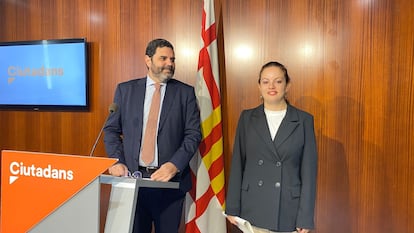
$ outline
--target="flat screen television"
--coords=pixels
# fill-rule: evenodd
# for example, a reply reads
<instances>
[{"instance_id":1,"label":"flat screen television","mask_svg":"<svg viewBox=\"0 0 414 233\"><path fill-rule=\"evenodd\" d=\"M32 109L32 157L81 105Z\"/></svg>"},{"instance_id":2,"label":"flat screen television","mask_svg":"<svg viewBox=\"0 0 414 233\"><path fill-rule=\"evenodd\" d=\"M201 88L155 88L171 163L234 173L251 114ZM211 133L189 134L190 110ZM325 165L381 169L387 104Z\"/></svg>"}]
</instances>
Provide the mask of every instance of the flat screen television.
<instances>
[{"instance_id":1,"label":"flat screen television","mask_svg":"<svg viewBox=\"0 0 414 233\"><path fill-rule=\"evenodd\" d=\"M70 39L42 40L30 41L0 42L0 109L41 110L88 110L89 105L88 94L88 72L87 43L85 38L74 38Z\"/></svg>"}]
</instances>

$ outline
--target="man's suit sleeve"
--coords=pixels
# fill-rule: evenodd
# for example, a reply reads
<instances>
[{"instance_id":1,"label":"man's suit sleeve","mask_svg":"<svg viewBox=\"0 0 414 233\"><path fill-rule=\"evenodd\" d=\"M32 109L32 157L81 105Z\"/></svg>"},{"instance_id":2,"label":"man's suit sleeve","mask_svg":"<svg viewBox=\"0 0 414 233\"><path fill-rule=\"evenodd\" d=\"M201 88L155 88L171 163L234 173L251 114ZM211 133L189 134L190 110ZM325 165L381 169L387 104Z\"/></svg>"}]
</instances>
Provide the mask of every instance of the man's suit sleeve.
<instances>
[{"instance_id":1,"label":"man's suit sleeve","mask_svg":"<svg viewBox=\"0 0 414 233\"><path fill-rule=\"evenodd\" d=\"M184 134L181 144L178 149L174 154L169 161L171 162L181 171L188 167L189 162L196 152L202 137L201 133L200 124L200 111L198 106L197 101L193 87L186 89L187 95L186 102L181 104L185 106L183 114L185 115Z\"/></svg>"},{"instance_id":2,"label":"man's suit sleeve","mask_svg":"<svg viewBox=\"0 0 414 233\"><path fill-rule=\"evenodd\" d=\"M120 163L126 164L123 148L121 135L122 135L121 113L122 109L121 87L119 84L116 89L114 99L114 103L116 103L118 107L117 111L110 114L104 128L104 139L105 149L108 157L113 158L117 158Z\"/></svg>"}]
</instances>

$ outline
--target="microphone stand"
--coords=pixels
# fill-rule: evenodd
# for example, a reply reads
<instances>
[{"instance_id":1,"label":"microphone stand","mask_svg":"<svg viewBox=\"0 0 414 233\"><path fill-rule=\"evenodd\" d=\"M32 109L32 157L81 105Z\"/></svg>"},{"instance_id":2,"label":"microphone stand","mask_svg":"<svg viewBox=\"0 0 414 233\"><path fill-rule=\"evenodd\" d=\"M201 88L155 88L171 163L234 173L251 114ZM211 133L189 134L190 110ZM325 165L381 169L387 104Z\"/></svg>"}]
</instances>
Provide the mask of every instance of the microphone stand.
<instances>
[{"instance_id":1,"label":"microphone stand","mask_svg":"<svg viewBox=\"0 0 414 233\"><path fill-rule=\"evenodd\" d=\"M107 116L105 121L101 128L99 133L96 139L90 152L89 157L92 157L98 143L101 136L106 123L108 119L111 114L117 111L117 105L114 103L110 105L109 110L109 115Z\"/></svg>"}]
</instances>

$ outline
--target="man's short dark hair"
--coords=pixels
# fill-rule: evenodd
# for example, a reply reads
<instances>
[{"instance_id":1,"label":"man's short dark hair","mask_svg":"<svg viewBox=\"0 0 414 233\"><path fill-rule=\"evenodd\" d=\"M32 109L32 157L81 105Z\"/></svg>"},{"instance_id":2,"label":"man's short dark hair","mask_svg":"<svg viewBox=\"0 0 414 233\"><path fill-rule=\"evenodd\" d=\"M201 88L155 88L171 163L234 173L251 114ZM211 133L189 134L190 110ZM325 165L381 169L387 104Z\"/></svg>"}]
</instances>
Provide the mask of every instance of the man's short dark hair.
<instances>
[{"instance_id":1,"label":"man's short dark hair","mask_svg":"<svg viewBox=\"0 0 414 233\"><path fill-rule=\"evenodd\" d=\"M174 50L173 45L168 41L164 39L155 39L151 41L150 41L147 46L145 54L146 55L150 57L152 57L155 53L157 48L167 47L172 49L173 50Z\"/></svg>"}]
</instances>

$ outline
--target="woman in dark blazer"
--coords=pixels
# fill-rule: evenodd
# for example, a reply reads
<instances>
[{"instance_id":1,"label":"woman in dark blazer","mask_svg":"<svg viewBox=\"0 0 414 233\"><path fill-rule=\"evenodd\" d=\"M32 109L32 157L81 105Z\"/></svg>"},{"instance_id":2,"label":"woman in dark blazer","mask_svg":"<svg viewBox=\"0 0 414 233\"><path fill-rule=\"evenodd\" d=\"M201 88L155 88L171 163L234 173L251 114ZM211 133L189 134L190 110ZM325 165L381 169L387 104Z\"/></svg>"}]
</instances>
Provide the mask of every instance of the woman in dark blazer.
<instances>
[{"instance_id":1,"label":"woman in dark blazer","mask_svg":"<svg viewBox=\"0 0 414 233\"><path fill-rule=\"evenodd\" d=\"M269 62L262 67L259 76L259 89L264 102L256 108L242 111L239 121L235 138L226 205L226 213L230 222L236 225L235 216L248 220L253 226L255 232L292 232L306 233L314 228L314 214L316 187L317 163L317 153L314 129L313 116L290 105L286 100L285 96L290 87L290 79L286 68L278 62Z\"/></svg>"}]
</instances>

